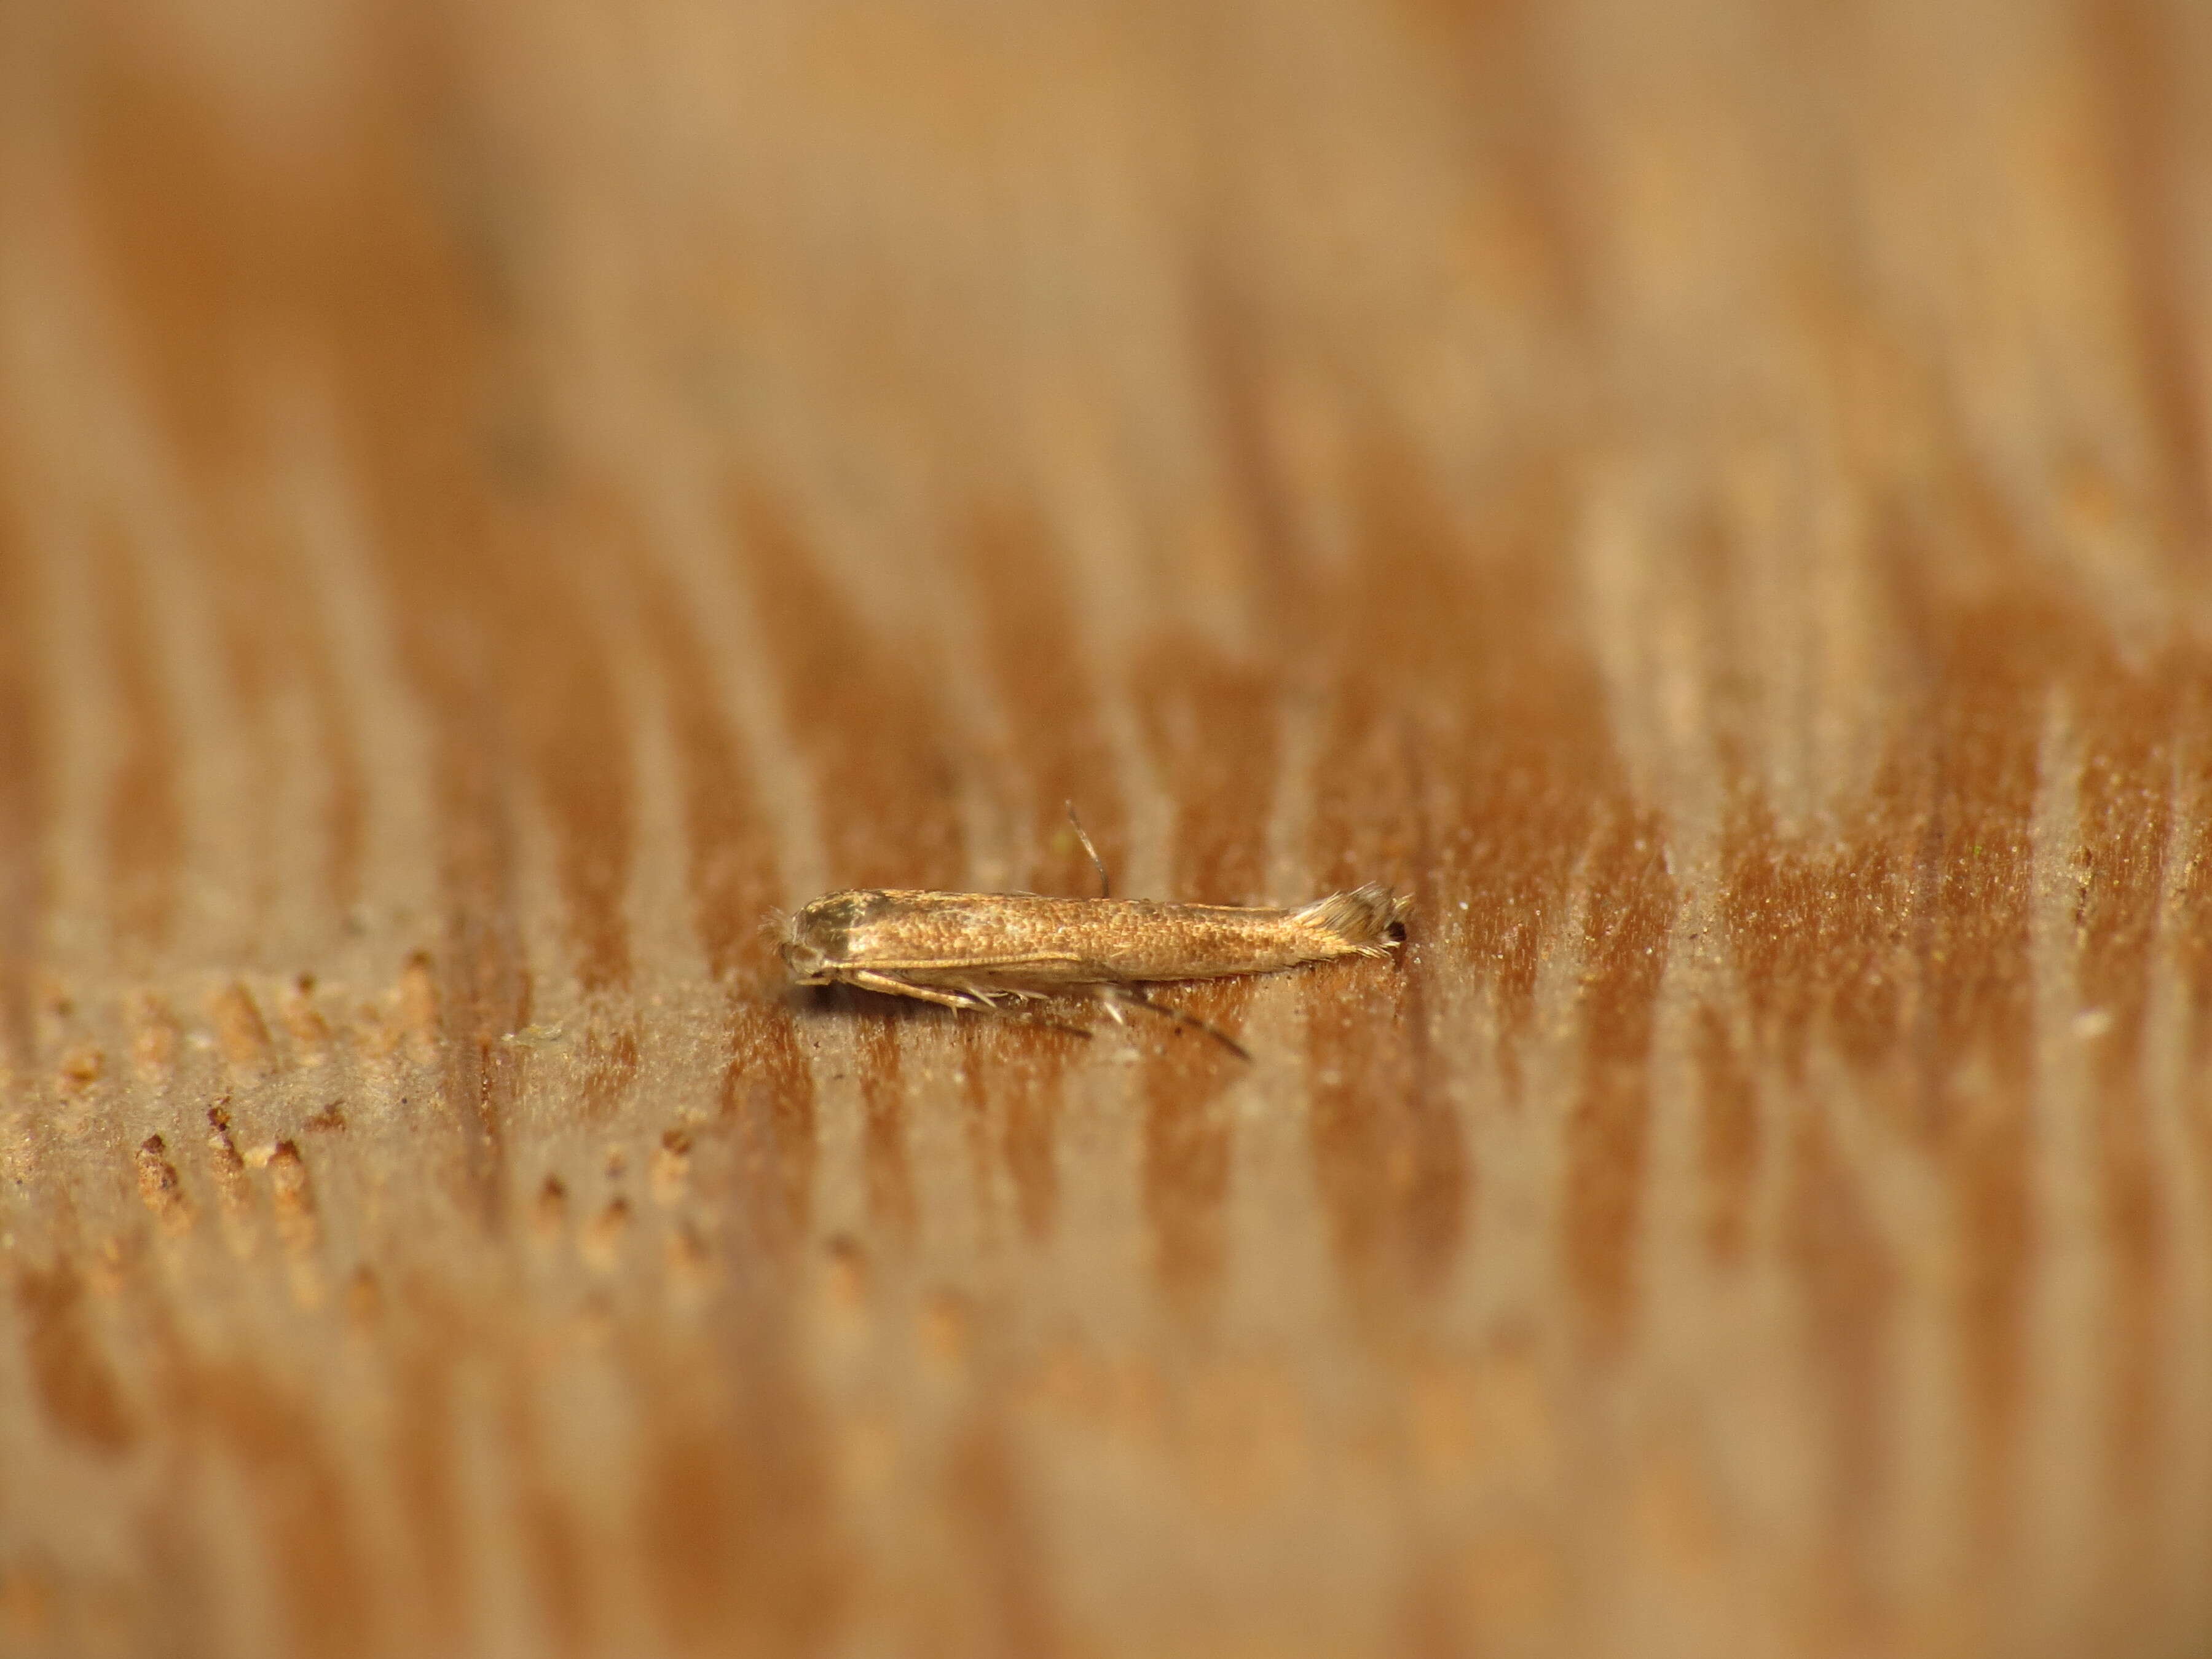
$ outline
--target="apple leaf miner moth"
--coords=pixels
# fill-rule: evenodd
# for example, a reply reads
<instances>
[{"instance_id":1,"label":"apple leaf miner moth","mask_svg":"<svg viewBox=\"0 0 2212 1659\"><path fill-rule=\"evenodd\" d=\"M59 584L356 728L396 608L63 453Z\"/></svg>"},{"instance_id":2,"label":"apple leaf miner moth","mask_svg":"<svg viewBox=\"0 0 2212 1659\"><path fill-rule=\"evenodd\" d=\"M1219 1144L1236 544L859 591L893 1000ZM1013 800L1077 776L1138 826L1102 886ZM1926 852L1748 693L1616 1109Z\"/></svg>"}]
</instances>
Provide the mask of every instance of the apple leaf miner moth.
<instances>
[{"instance_id":1,"label":"apple leaf miner moth","mask_svg":"<svg viewBox=\"0 0 2212 1659\"><path fill-rule=\"evenodd\" d=\"M1386 958L1401 942L1410 902L1375 882L1290 909L1114 899L1096 850L1078 823L1075 828L1100 875L1102 892L1097 898L866 889L835 891L809 902L788 919L780 948L793 981L800 986L841 984L959 1009L988 1012L1045 997L1077 996L1096 1000L1118 1022L1127 1007L1142 1007L1206 1031L1245 1058L1243 1047L1212 1026L1152 1000L1148 984L1273 972L1307 963L1350 956Z\"/></svg>"}]
</instances>

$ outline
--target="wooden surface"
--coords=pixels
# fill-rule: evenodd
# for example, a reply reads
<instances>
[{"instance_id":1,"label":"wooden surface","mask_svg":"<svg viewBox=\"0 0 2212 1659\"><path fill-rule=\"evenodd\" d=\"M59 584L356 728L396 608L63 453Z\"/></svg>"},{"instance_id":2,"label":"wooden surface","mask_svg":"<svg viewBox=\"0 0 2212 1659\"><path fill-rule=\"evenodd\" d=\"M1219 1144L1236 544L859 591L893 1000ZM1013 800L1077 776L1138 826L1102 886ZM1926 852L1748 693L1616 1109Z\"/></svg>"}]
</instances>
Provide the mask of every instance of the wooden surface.
<instances>
[{"instance_id":1,"label":"wooden surface","mask_svg":"<svg viewBox=\"0 0 2212 1659\"><path fill-rule=\"evenodd\" d=\"M11 1655L2185 1655L2212 1634L2212 13L2188 0L1530 4L424 3L0 6L0 1650ZM1089 890L1069 798L1132 895L1285 902L1372 878L1416 895L1404 966L1337 965L1187 994L1255 1059L1154 1025L1084 1039L844 996L786 1000L762 918L836 884Z\"/></svg>"}]
</instances>

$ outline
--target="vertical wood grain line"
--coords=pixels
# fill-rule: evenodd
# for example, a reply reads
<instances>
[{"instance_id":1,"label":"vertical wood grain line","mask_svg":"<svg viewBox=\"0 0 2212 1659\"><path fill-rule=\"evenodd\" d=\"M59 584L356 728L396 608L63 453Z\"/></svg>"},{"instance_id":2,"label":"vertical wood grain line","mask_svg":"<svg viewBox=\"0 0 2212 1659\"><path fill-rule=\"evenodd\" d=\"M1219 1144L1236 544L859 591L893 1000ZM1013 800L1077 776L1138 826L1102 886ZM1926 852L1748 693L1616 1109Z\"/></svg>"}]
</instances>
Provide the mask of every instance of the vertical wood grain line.
<instances>
[{"instance_id":1,"label":"vertical wood grain line","mask_svg":"<svg viewBox=\"0 0 2212 1659\"><path fill-rule=\"evenodd\" d=\"M2137 675L2098 652L2084 665L2080 699L2082 734L2077 854L2081 884L2074 920L2080 936L2081 1016L2101 1031L2092 1051L2090 1100L2106 1231L2112 1255L2110 1333L2112 1417L2107 1427L2112 1527L2133 1547L2116 1546L2115 1557L2136 1557L2158 1511L2156 1455L2169 1406L2160 1396L2168 1322L2176 1313L2168 1296L2169 1200L2152 1146L2144 1053L2165 861L2173 818L2172 724L2178 686L2164 666Z\"/></svg>"},{"instance_id":2,"label":"vertical wood grain line","mask_svg":"<svg viewBox=\"0 0 2212 1659\"><path fill-rule=\"evenodd\" d=\"M900 641L880 639L822 568L787 507L756 489L739 487L730 504L744 577L759 617L760 634L781 684L787 740L806 760L834 885L957 888L963 866L953 772L959 764L924 664Z\"/></svg>"},{"instance_id":3,"label":"vertical wood grain line","mask_svg":"<svg viewBox=\"0 0 2212 1659\"><path fill-rule=\"evenodd\" d=\"M0 1067L12 1080L31 1070L37 1048L32 985L41 951L47 890L44 848L47 803L46 745L37 642L42 612L22 543L27 531L17 515L12 492L0 491Z\"/></svg>"},{"instance_id":4,"label":"vertical wood grain line","mask_svg":"<svg viewBox=\"0 0 2212 1659\"><path fill-rule=\"evenodd\" d=\"M2212 92L2212 76L2183 43L2188 27L2171 20L2156 0L2112 0L2077 7L2075 25L2096 77L2106 147L2103 177L2120 211L2119 235L2136 345L2136 373L2150 429L2160 538L2175 563L2201 562L2212 553L2212 419L2208 419L2206 374L2212 372L2212 323L2203 304L2202 284L2212 273L2212 252L2192 238L2188 213L2202 208L2203 168L2191 168L2187 100Z\"/></svg>"},{"instance_id":5,"label":"vertical wood grain line","mask_svg":"<svg viewBox=\"0 0 2212 1659\"><path fill-rule=\"evenodd\" d=\"M608 657L614 642L580 593L571 569L576 561L613 558L616 547L635 547L625 521L602 499L565 480L511 502L494 520L497 548L485 561L492 579L469 597L483 638L495 648L499 679L479 689L501 699L507 732L555 833L556 874L575 973L586 996L601 995L627 987L633 968L626 903L635 848L635 779L625 714Z\"/></svg>"},{"instance_id":6,"label":"vertical wood grain line","mask_svg":"<svg viewBox=\"0 0 2212 1659\"><path fill-rule=\"evenodd\" d=\"M402 580L391 598L402 652L428 716L439 841L441 942L435 962L446 1101L458 1124L461 1175L475 1212L489 1226L504 1224L507 1128L517 1082L514 1057L500 1039L528 1024L531 991L516 916L514 829L510 817L511 754L486 671L454 656L446 637L457 622L444 595Z\"/></svg>"},{"instance_id":7,"label":"vertical wood grain line","mask_svg":"<svg viewBox=\"0 0 2212 1659\"><path fill-rule=\"evenodd\" d=\"M1060 572L1066 555L1041 514L1018 499L984 505L954 546L975 608L992 692L1007 725L1022 800L1014 815L1016 886L1046 893L1081 894L1092 890L1093 874L1063 816L1073 804L1111 872L1127 878L1129 819L1096 689L1095 641ZM1066 1042L1029 1040L994 1045L974 1030L964 1050L969 1089L997 1140L1023 1232L1033 1241L1048 1237L1056 1212L1059 1121L1073 1049Z\"/></svg>"},{"instance_id":8,"label":"vertical wood grain line","mask_svg":"<svg viewBox=\"0 0 2212 1659\"><path fill-rule=\"evenodd\" d=\"M810 1212L816 1148L814 1091L767 924L779 887L772 833L763 815L756 778L734 726L720 704L699 627L686 620L676 587L655 559L641 556L634 565L645 632L667 683L667 713L681 769L692 924L708 968L727 998L727 1045L720 1111L744 1142L739 1170L754 1201L745 1206L751 1241L775 1255L805 1233Z\"/></svg>"},{"instance_id":9,"label":"vertical wood grain line","mask_svg":"<svg viewBox=\"0 0 2212 1659\"><path fill-rule=\"evenodd\" d=\"M1781 1224L1780 1254L1795 1273L1810 1317L1806 1366L1825 1443L1820 1447L1833 1604L1850 1625L1864 1630L1881 1607L1881 1528L1905 1493L1896 1476L1897 1450L1893 1424L1898 1265L1874 1218L1875 1170L1854 1158L1820 1102L1799 1096L1789 1101L1785 1211Z\"/></svg>"},{"instance_id":10,"label":"vertical wood grain line","mask_svg":"<svg viewBox=\"0 0 2212 1659\"><path fill-rule=\"evenodd\" d=\"M347 707L299 538L303 527L298 514L281 514L273 499L245 503L225 498L211 481L199 506L211 526L197 554L201 570L214 592L216 623L240 712L259 723L256 793L274 801L285 781L276 775L274 723L292 697L302 698L320 802L313 811L322 844L319 868L325 905L332 920L347 916L360 900L367 823L366 785L352 714ZM272 858L258 878L273 884L291 864ZM265 894L264 899L282 908L296 908L303 895ZM263 464L274 472L283 464L274 450L265 450Z\"/></svg>"},{"instance_id":11,"label":"vertical wood grain line","mask_svg":"<svg viewBox=\"0 0 2212 1659\"><path fill-rule=\"evenodd\" d=\"M1636 1303L1638 1229L1644 1206L1651 1097L1650 1062L1658 995L1668 960L1676 894L1664 866L1664 828L1655 816L1623 806L1591 849L1585 923L1581 1079L1568 1126L1564 1248L1570 1278L1585 1304L1598 1351L1617 1354L1628 1336Z\"/></svg>"},{"instance_id":12,"label":"vertical wood grain line","mask_svg":"<svg viewBox=\"0 0 2212 1659\"><path fill-rule=\"evenodd\" d=\"M1235 660L1194 637L1157 640L1134 677L1134 690L1155 763L1176 810L1171 894L1182 902L1249 903L1264 897L1265 823L1279 769L1279 716L1263 665ZM1193 1032L1140 1027L1144 1196L1156 1281L1177 1312L1194 1318L1212 1312L1225 1265L1225 1203L1236 1129L1222 1103L1240 1061ZM1221 1023L1248 991L1232 981L1176 989L1176 1005L1200 1018Z\"/></svg>"},{"instance_id":13,"label":"vertical wood grain line","mask_svg":"<svg viewBox=\"0 0 2212 1659\"><path fill-rule=\"evenodd\" d=\"M100 535L93 553L108 671L117 693L123 720L123 750L109 784L103 824L114 924L122 943L143 953L165 945L173 921L183 849L182 813L174 771L177 742L143 590L134 562L112 530Z\"/></svg>"}]
</instances>

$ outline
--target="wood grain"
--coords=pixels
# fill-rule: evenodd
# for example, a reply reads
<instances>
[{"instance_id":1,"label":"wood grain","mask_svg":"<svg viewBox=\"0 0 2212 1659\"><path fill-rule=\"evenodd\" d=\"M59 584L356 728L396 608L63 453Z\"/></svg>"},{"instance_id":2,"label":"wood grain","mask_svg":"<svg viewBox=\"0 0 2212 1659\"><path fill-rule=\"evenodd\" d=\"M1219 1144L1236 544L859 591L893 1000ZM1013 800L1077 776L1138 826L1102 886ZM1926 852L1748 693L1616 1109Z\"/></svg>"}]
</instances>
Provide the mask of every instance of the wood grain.
<instances>
[{"instance_id":1,"label":"wood grain","mask_svg":"<svg viewBox=\"0 0 2212 1659\"><path fill-rule=\"evenodd\" d=\"M0 1650L28 1654L2181 1655L2212 1628L2212 23L2189 0L1423 4L261 4L0 8ZM1078 1036L782 987L763 918L836 885L1089 891L1071 798L1130 895L1276 904L1378 878L1415 895L1403 965L1347 963L1188 992L1255 1058L1164 1028Z\"/></svg>"}]
</instances>

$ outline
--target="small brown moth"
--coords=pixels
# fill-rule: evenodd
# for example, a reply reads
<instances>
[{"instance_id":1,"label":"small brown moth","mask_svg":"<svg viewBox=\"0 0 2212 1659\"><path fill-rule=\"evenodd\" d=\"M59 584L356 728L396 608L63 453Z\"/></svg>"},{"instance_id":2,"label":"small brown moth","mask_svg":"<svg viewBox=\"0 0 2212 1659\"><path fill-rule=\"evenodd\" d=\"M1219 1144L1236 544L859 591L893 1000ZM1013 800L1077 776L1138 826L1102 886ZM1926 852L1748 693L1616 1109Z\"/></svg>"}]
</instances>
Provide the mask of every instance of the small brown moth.
<instances>
[{"instance_id":1,"label":"small brown moth","mask_svg":"<svg viewBox=\"0 0 2212 1659\"><path fill-rule=\"evenodd\" d=\"M1075 830L1099 872L1102 890L1097 898L892 890L848 890L815 899L790 917L780 949L793 982L802 986L842 984L960 1009L993 1012L1014 1002L1060 995L1088 996L1119 1022L1125 1006L1144 1007L1207 1031L1242 1056L1242 1046L1206 1024L1151 1000L1145 984L1264 973L1342 956L1386 957L1400 942L1410 902L1375 882L1291 909L1173 903L1110 898L1103 864L1079 823Z\"/></svg>"}]
</instances>

